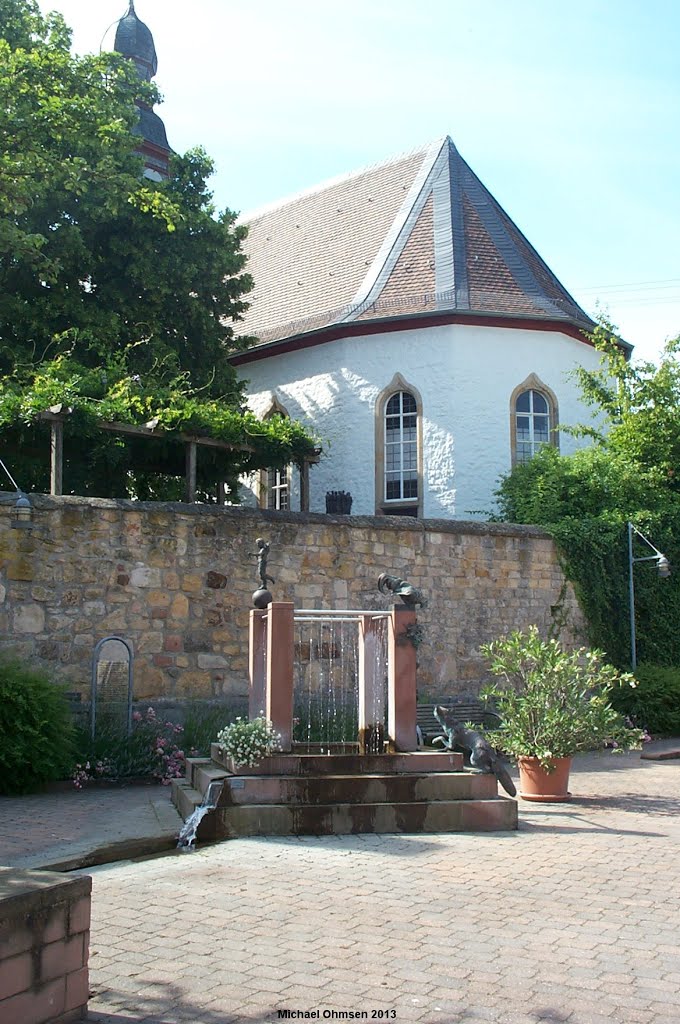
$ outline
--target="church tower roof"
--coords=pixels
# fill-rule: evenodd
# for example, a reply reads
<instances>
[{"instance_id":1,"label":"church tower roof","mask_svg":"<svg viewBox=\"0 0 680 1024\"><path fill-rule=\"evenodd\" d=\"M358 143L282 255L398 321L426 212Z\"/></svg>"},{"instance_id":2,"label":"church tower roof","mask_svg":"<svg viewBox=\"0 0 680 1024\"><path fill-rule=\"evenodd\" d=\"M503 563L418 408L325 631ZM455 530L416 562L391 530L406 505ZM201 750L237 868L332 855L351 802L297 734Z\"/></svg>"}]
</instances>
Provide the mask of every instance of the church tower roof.
<instances>
[{"instance_id":1,"label":"church tower roof","mask_svg":"<svg viewBox=\"0 0 680 1024\"><path fill-rule=\"evenodd\" d=\"M255 285L243 326L246 333L256 336L262 345L352 324L402 321L418 318L528 323L550 330L557 325L578 337L594 325L461 156L448 135L420 149L320 185L240 218L249 227L244 246Z\"/></svg>"},{"instance_id":2,"label":"church tower roof","mask_svg":"<svg viewBox=\"0 0 680 1024\"><path fill-rule=\"evenodd\" d=\"M156 74L158 65L156 52L152 34L148 27L137 16L134 5L134 0L129 0L129 8L127 12L118 24L115 37L114 50L135 61L141 77L149 82Z\"/></svg>"},{"instance_id":3,"label":"church tower roof","mask_svg":"<svg viewBox=\"0 0 680 1024\"><path fill-rule=\"evenodd\" d=\"M115 35L114 50L133 61L141 78L148 83L156 75L158 64L156 51L152 33L146 24L140 20L135 11L134 0L129 0L128 12L119 21ZM159 180L168 176L170 149L163 120L147 105L139 103L139 121L135 131L143 139L138 151L144 159L146 177Z\"/></svg>"}]
</instances>

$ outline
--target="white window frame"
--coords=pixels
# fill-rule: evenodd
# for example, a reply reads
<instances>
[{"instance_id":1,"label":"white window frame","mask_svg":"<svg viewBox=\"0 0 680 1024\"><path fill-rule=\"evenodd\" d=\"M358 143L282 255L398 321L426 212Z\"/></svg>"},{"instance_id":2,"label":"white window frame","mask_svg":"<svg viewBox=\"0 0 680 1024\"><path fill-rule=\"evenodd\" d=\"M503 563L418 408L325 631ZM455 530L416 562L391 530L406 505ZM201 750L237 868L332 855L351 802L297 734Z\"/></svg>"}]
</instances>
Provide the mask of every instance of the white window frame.
<instances>
[{"instance_id":1,"label":"white window frame","mask_svg":"<svg viewBox=\"0 0 680 1024\"><path fill-rule=\"evenodd\" d=\"M375 408L375 505L376 515L407 514L422 516L423 498L423 480L422 399L417 389L397 373L389 384L378 397ZM415 401L415 411L405 415L414 415L416 420L416 434L414 442L403 440L403 397L400 401L400 445L399 470L402 495L404 483L404 472L413 473L411 467L405 470L403 464L404 446L414 443L416 460L415 479L417 494L412 497L387 498L387 410L390 400L396 396L407 394Z\"/></svg>"},{"instance_id":2,"label":"white window frame","mask_svg":"<svg viewBox=\"0 0 680 1024\"><path fill-rule=\"evenodd\" d=\"M558 405L555 393L536 376L533 372L512 393L510 403L511 465L525 464L532 459L538 450L547 444L559 449L558 414ZM548 439L536 441L534 434L534 416L546 416ZM529 441L518 439L518 416L529 416ZM530 408L528 412L517 411L517 404L520 397L527 392L530 394ZM547 413L533 411L534 394L538 394L546 403ZM523 451L525 445L530 445L530 453L526 456Z\"/></svg>"},{"instance_id":3,"label":"white window frame","mask_svg":"<svg viewBox=\"0 0 680 1024\"><path fill-rule=\"evenodd\" d=\"M286 466L282 468L270 469L266 471L267 476L266 485L266 506L268 510L283 511L290 511L290 482L289 467Z\"/></svg>"}]
</instances>

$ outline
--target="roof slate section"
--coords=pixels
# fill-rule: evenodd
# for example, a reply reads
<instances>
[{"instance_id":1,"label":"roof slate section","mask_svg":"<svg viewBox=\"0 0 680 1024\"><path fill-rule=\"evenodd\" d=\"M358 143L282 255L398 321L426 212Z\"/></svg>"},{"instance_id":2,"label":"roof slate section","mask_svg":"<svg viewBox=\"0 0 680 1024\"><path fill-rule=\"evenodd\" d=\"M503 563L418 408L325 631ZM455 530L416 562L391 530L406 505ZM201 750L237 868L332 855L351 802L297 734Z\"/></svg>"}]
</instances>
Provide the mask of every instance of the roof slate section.
<instances>
[{"instance_id":1,"label":"roof slate section","mask_svg":"<svg viewBox=\"0 0 680 1024\"><path fill-rule=\"evenodd\" d=\"M255 286L242 330L265 343L297 336L333 324L358 320L392 319L421 313L460 312L566 321L583 329L592 326L591 322L459 154L449 137L402 156L335 180L239 219L250 228L244 245Z\"/></svg>"},{"instance_id":2,"label":"roof slate section","mask_svg":"<svg viewBox=\"0 0 680 1024\"><path fill-rule=\"evenodd\" d=\"M433 253L434 228L433 221L433 197L430 195L400 254L387 282L380 292L379 304L370 306L358 316L359 320L385 316L388 308L391 316L404 315L415 312L436 311L435 263Z\"/></svg>"}]
</instances>

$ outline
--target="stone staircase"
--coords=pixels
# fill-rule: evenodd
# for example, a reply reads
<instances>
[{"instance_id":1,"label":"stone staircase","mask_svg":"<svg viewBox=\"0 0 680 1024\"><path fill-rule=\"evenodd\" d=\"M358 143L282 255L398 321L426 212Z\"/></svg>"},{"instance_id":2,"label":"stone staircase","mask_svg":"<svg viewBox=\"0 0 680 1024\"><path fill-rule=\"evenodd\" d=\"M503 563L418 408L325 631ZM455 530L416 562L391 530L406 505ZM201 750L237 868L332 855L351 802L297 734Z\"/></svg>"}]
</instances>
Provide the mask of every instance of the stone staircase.
<instances>
[{"instance_id":1,"label":"stone staircase","mask_svg":"<svg viewBox=\"0 0 680 1024\"><path fill-rule=\"evenodd\" d=\"M224 780L215 810L205 815L198 828L197 839L203 841L251 836L352 834L357 833L425 833L509 830L517 828L517 801L499 796L495 777L462 770L461 754L430 751L373 755L335 754L280 754L265 759L255 768L234 770L215 743L210 758L187 759L186 779L173 781L172 800L185 821L200 804L212 781Z\"/></svg>"}]
</instances>

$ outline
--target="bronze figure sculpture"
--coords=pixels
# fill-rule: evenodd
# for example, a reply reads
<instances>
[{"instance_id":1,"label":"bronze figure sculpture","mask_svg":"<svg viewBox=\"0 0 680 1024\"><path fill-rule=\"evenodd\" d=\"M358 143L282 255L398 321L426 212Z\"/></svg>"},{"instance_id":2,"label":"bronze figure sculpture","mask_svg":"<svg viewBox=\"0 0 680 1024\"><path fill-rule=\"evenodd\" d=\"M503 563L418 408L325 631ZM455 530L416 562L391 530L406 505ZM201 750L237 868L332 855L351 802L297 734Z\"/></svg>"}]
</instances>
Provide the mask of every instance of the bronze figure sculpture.
<instances>
[{"instance_id":1,"label":"bronze figure sculpture","mask_svg":"<svg viewBox=\"0 0 680 1024\"><path fill-rule=\"evenodd\" d=\"M267 574L267 561L270 548L270 544L262 538L257 538L256 543L258 550L252 556L258 558L258 571L261 587L266 590L267 582L275 583L275 579Z\"/></svg>"},{"instance_id":2,"label":"bronze figure sculpture","mask_svg":"<svg viewBox=\"0 0 680 1024\"><path fill-rule=\"evenodd\" d=\"M443 735L435 738L432 743L442 743L445 748L449 750L459 747L469 751L471 767L481 772L493 774L506 792L512 797L516 796L516 788L509 774L496 753L487 740L478 731L466 728L464 724L458 722L454 719L452 710L442 706L436 706L433 711L434 716L442 727Z\"/></svg>"},{"instance_id":3,"label":"bronze figure sculpture","mask_svg":"<svg viewBox=\"0 0 680 1024\"><path fill-rule=\"evenodd\" d=\"M276 580L267 573L267 561L270 548L270 544L262 538L256 538L257 551L251 554L252 557L256 557L258 561L257 564L259 579L259 587L253 594L253 601L256 608L263 609L267 607L272 601L272 596L267 587L268 582L274 584Z\"/></svg>"}]
</instances>

